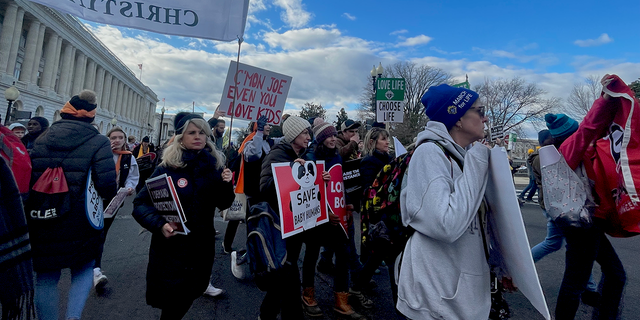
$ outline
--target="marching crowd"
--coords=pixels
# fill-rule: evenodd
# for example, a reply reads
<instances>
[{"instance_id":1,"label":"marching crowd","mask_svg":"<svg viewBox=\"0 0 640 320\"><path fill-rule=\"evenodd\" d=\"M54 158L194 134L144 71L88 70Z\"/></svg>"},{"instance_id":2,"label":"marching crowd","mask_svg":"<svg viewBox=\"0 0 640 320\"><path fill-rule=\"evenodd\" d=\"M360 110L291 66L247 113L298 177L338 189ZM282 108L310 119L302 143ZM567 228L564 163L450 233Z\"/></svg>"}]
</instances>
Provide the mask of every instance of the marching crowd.
<instances>
[{"instance_id":1,"label":"marching crowd","mask_svg":"<svg viewBox=\"0 0 640 320\"><path fill-rule=\"evenodd\" d=\"M277 220L279 206L272 164L324 160L326 167L359 159L360 191L346 195L346 236L339 217L329 212L330 222L270 244L287 251L278 268L253 271L260 290L266 291L257 319L300 319L324 316L315 298L315 269L333 274L334 312L339 319L368 319L361 311L374 307L366 292L376 287L371 278L382 263L388 266L393 299L399 317L410 319L505 319L509 314L494 314L491 283L496 279L505 290L517 290L493 249L486 221L492 213L485 196L489 174L490 147L481 141L486 137L487 112L477 92L444 84L428 88L421 101L430 120L400 161L390 149L390 133L377 123L361 137L361 123L348 119L338 128L320 118L282 117L282 137L270 138L271 127L264 116L251 124L252 131L233 153L223 149L224 122L218 113L209 122L196 113L178 113L174 119L175 134L156 149L145 136L140 144L117 126L103 136L92 124L97 110L96 94L86 89L73 97L60 110L62 119L51 124L43 117L32 117L26 128L18 122L2 129L0 171L0 271L2 319L57 319L60 305L58 284L62 269L71 269L66 319L80 319L90 290L103 288L109 282L101 264L105 239L115 218L92 215L92 207L107 205L119 190L135 196L132 217L152 235L146 279L146 302L162 310L160 319L182 319L196 298L204 294L215 296L223 291L210 283L216 248L212 237L216 232L213 222L215 211L229 209L237 193L246 195L246 219L266 210ZM539 133L540 146L555 145L571 169L582 173L589 200L579 204L578 209L589 207L591 225L563 224L545 206L544 196L558 202L558 194L546 194L538 150L532 152L528 160L533 184L539 191L539 205L548 218L548 238L531 249L534 262L566 245L566 266L555 311L555 319L573 319L581 299L599 307L599 319L616 319L626 276L623 267L605 233L608 222L593 187L592 160L588 151L597 139L605 137L623 98L603 92L580 124L565 114L546 114L547 129ZM399 225L406 233L403 241L380 241L388 231L363 214L370 209L366 199L393 163L403 163L402 176L396 178ZM165 174L171 178L187 219L188 235L176 234L177 224L167 221L155 207L144 181ZM247 250L255 250L252 246L235 251L231 248L240 221L228 222L221 247L225 253L232 253L232 264L247 263ZM599 293L590 275L594 262L600 264L604 275ZM631 90L616 76L605 75L601 84ZM359 249L354 239L357 228L364 238ZM332 179L328 172L317 172L326 184ZM353 215L362 214L363 225L355 225ZM301 269L298 264L303 243L306 247Z\"/></svg>"}]
</instances>

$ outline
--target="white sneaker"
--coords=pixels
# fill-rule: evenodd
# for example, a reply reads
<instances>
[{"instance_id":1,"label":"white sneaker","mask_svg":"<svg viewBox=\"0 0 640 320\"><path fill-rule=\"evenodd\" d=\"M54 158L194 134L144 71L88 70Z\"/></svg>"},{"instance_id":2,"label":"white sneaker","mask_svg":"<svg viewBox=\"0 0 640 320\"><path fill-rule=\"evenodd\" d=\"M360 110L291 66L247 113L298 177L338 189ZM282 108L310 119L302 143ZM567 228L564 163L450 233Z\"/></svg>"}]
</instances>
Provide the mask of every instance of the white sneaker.
<instances>
[{"instance_id":1,"label":"white sneaker","mask_svg":"<svg viewBox=\"0 0 640 320\"><path fill-rule=\"evenodd\" d=\"M100 268L94 268L93 271L94 275L93 276L93 283L94 287L96 290L100 290L104 288L104 286L108 283L108 279L102 272Z\"/></svg>"},{"instance_id":2,"label":"white sneaker","mask_svg":"<svg viewBox=\"0 0 640 320\"><path fill-rule=\"evenodd\" d=\"M233 251L231 254L231 271L234 276L238 279L242 279L241 280L245 278L246 274L244 266L240 265L237 264L238 260L237 253L237 251Z\"/></svg>"},{"instance_id":3,"label":"white sneaker","mask_svg":"<svg viewBox=\"0 0 640 320\"><path fill-rule=\"evenodd\" d=\"M203 294L206 295L213 297L215 297L221 295L224 291L223 289L217 288L209 284L206 290Z\"/></svg>"}]
</instances>

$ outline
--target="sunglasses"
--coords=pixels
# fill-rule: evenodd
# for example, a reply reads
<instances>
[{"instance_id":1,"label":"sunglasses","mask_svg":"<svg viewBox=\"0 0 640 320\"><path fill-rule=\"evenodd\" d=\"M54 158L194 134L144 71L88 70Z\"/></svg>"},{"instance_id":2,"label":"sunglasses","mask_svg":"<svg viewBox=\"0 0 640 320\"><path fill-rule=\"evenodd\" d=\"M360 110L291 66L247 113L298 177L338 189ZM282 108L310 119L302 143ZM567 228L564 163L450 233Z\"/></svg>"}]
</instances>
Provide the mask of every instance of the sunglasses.
<instances>
[{"instance_id":1,"label":"sunglasses","mask_svg":"<svg viewBox=\"0 0 640 320\"><path fill-rule=\"evenodd\" d=\"M479 116L482 118L486 117L485 116L485 106L481 106L477 108L473 108L477 113L478 111Z\"/></svg>"}]
</instances>

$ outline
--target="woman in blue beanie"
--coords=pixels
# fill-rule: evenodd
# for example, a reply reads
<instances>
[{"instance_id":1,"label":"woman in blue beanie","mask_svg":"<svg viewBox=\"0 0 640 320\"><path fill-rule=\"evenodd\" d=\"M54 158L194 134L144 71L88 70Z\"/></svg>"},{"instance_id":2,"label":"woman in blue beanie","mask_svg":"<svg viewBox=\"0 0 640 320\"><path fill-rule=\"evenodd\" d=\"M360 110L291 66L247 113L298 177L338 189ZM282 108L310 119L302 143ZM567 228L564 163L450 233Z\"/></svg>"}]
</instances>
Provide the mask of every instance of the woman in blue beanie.
<instances>
[{"instance_id":1,"label":"woman in blue beanie","mask_svg":"<svg viewBox=\"0 0 640 320\"><path fill-rule=\"evenodd\" d=\"M418 134L415 150L410 163L400 197L403 224L414 229L415 233L408 239L402 259L399 276L397 309L409 319L488 319L491 307L490 270L485 253L486 244L490 242L484 231L483 223L486 219L486 206L483 201L488 175L489 148L479 143L472 144L484 137L484 125L488 120L477 93L464 88L456 88L444 84L430 87L421 100L430 119L425 130Z\"/></svg>"}]
</instances>

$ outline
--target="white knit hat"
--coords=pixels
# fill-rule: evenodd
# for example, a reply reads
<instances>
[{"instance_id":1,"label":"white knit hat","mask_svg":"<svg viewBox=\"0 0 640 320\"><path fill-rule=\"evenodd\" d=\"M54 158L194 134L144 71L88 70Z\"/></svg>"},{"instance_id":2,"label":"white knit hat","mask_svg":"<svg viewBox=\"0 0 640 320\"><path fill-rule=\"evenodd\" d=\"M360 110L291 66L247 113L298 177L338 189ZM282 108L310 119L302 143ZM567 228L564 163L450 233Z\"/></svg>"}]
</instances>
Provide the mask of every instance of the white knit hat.
<instances>
[{"instance_id":1,"label":"white knit hat","mask_svg":"<svg viewBox=\"0 0 640 320\"><path fill-rule=\"evenodd\" d=\"M289 143L293 142L298 135L304 130L310 127L310 125L308 121L301 118L297 116L291 116L287 118L283 125L284 140Z\"/></svg>"}]
</instances>

